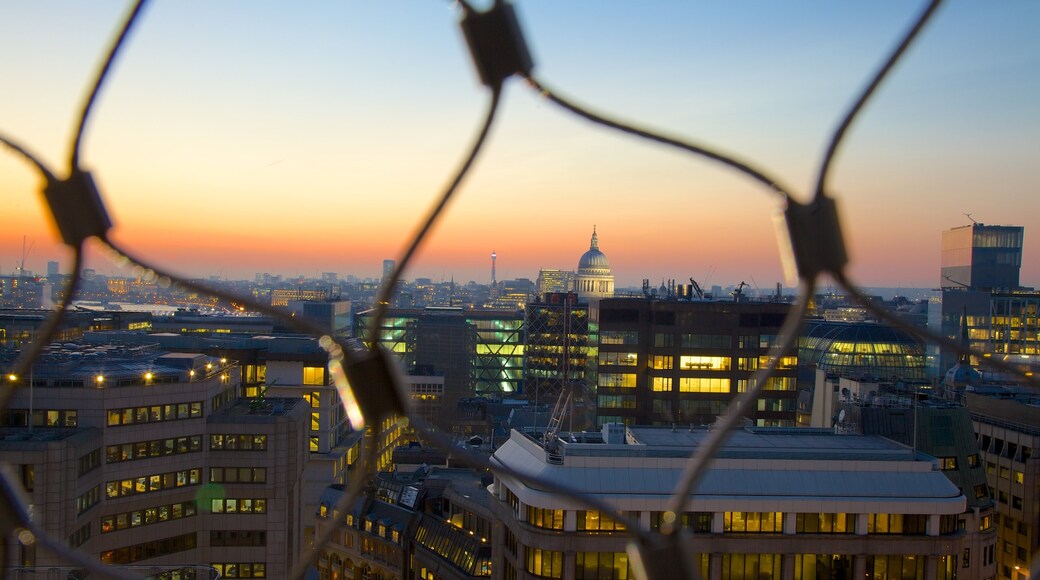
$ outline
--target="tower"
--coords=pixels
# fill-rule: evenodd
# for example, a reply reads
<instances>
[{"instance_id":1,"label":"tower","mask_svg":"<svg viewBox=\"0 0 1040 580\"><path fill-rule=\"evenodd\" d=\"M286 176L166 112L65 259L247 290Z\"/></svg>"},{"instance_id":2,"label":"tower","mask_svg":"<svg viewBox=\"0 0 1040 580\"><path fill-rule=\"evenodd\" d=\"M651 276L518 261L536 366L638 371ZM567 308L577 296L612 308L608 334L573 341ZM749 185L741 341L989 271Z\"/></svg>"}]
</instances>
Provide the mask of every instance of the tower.
<instances>
[{"instance_id":1,"label":"tower","mask_svg":"<svg viewBox=\"0 0 1040 580\"><path fill-rule=\"evenodd\" d=\"M496 265L497 253L493 250L491 254L491 297L493 298L497 297L497 288L496 269Z\"/></svg>"}]
</instances>

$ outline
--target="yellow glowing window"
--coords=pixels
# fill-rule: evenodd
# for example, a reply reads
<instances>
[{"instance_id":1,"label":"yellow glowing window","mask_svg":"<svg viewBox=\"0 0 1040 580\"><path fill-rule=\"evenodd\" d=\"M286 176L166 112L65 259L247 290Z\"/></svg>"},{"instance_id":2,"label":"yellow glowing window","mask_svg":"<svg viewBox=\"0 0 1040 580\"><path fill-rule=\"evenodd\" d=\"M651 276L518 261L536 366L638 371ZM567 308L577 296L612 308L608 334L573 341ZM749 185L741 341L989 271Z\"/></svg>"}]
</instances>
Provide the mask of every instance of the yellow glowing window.
<instances>
[{"instance_id":1,"label":"yellow glowing window","mask_svg":"<svg viewBox=\"0 0 1040 580\"><path fill-rule=\"evenodd\" d=\"M730 370L731 366L731 361L730 357L710 356L680 356L680 370Z\"/></svg>"},{"instance_id":2,"label":"yellow glowing window","mask_svg":"<svg viewBox=\"0 0 1040 580\"><path fill-rule=\"evenodd\" d=\"M325 385L325 367L303 367L303 385Z\"/></svg>"},{"instance_id":3,"label":"yellow glowing window","mask_svg":"<svg viewBox=\"0 0 1040 580\"><path fill-rule=\"evenodd\" d=\"M672 379L669 377L652 377L652 381L651 385L653 391L660 392L670 392L672 389Z\"/></svg>"},{"instance_id":4,"label":"yellow glowing window","mask_svg":"<svg viewBox=\"0 0 1040 580\"><path fill-rule=\"evenodd\" d=\"M731 381L727 378L698 378L684 377L680 379L680 392L719 393L729 393L731 388Z\"/></svg>"}]
</instances>

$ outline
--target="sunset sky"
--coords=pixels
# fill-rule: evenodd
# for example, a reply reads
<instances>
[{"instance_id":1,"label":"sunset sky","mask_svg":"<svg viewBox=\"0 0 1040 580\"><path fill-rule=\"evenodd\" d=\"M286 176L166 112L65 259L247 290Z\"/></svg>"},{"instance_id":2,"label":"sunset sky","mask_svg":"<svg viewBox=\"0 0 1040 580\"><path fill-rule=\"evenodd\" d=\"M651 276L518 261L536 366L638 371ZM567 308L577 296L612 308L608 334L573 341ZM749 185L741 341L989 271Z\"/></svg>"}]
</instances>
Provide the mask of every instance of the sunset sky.
<instances>
[{"instance_id":1,"label":"sunset sky","mask_svg":"<svg viewBox=\"0 0 1040 580\"><path fill-rule=\"evenodd\" d=\"M174 271L192 275L250 279L256 271L311 276L328 271L376 278L384 258L395 258L464 155L490 98L479 82L457 24L459 7L442 0L295 3L158 0L147 6L99 98L84 139L83 164L94 172L115 223L114 239ZM520 0L515 4L536 65L535 77L562 94L595 110L731 153L755 164L806 197L830 133L858 91L923 6L916 2L653 2ZM537 276L539 267L574 269L595 225L620 287L693 276L706 286L753 282L767 289L782 279L772 219L781 206L762 186L723 166L593 126L564 112L517 80L508 83L493 131L472 172L405 278L488 282L491 251L497 251L498 280ZM934 287L938 283L940 233L971 221L1025 226L1024 285L1040 287L1040 2L982 3L963 0L945 4L851 129L829 180L841 208L853 279L865 286ZM67 171L69 139L88 83L130 3L39 0L0 3L0 132L19 141L62 175ZM11 274L21 256L23 235L32 246L25 266L40 273L52 258L69 267L69 256L50 229L40 201L40 177L7 149L0 151L0 274ZM96 258L89 265L108 275L120 270Z\"/></svg>"}]
</instances>

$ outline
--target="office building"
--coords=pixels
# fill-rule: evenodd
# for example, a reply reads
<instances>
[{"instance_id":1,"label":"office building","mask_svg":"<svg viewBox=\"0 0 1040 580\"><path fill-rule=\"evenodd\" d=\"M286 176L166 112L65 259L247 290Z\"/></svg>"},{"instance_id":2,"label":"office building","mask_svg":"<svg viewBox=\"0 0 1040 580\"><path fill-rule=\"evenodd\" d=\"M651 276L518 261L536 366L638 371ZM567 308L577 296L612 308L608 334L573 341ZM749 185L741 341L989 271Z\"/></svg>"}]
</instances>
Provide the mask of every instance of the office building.
<instances>
[{"instance_id":1,"label":"office building","mask_svg":"<svg viewBox=\"0 0 1040 580\"><path fill-rule=\"evenodd\" d=\"M6 383L17 388L0 418L3 435L0 452L4 462L17 467L36 522L47 534L112 565L148 565L172 578L208 578L214 570L227 578L285 577L302 548L303 474L307 466L307 406L301 398L270 398L260 405L238 398L240 371L237 362L196 353L164 353L154 345L63 345L49 346L26 377L7 377ZM30 567L44 574L52 567L71 572L67 563L51 552L7 541L5 567Z\"/></svg>"},{"instance_id":2,"label":"office building","mask_svg":"<svg viewBox=\"0 0 1040 580\"><path fill-rule=\"evenodd\" d=\"M523 311L470 310L454 307L429 307L421 309L391 308L375 335L384 348L398 356L407 374L444 376L444 398L441 407L447 411L441 418L445 427L450 427L451 415L459 400L481 395L500 395L521 391L525 334ZM368 327L374 316L372 309L354 315L354 337L366 338L372 334Z\"/></svg>"},{"instance_id":3,"label":"office building","mask_svg":"<svg viewBox=\"0 0 1040 580\"><path fill-rule=\"evenodd\" d=\"M944 475L934 458L884 438L805 429L747 429L735 432L686 501L678 521L687 534L680 536L681 547L700 577L710 580L744 579L889 578L954 579L960 569L962 556L976 531L958 528L958 519L966 510L966 497ZM645 530L659 530L678 480L691 454L709 435L708 430L664 427L621 427L607 424L602 433L562 434L548 450L539 439L514 431L492 460L577 489L613 506ZM545 492L538 484L503 475L495 477L491 510L495 516L493 559L494 575L505 578L565 578L569 579L634 578L626 548L630 540L625 524L570 498Z\"/></svg>"},{"instance_id":4,"label":"office building","mask_svg":"<svg viewBox=\"0 0 1040 580\"><path fill-rule=\"evenodd\" d=\"M545 403L551 406L562 394L571 396L571 403L579 413L593 408L595 394L593 378L595 374L595 336L591 336L588 303L579 302L576 292L563 293L548 293L525 309L525 324L527 340L524 355L524 383L526 396L529 401Z\"/></svg>"},{"instance_id":5,"label":"office building","mask_svg":"<svg viewBox=\"0 0 1040 580\"><path fill-rule=\"evenodd\" d=\"M966 509L958 518L958 528L968 531L959 559L959 576L971 578L996 578L998 569L996 552L999 545L997 530L998 516L996 504L987 487L987 476L981 459L969 410L961 403L940 399L928 398L918 386L901 392L892 390L891 386L840 378L841 389L830 412L822 412L814 424L833 429L837 432L883 436L935 457L942 472L966 497Z\"/></svg>"},{"instance_id":6,"label":"office building","mask_svg":"<svg viewBox=\"0 0 1040 580\"><path fill-rule=\"evenodd\" d=\"M981 457L992 496L996 502L998 538L996 550L998 578L1002 580L1027 580L1030 576L1030 566L1035 572L1040 552L1040 453L1040 398L1035 393L996 389L993 393L965 392L965 402L971 413Z\"/></svg>"},{"instance_id":7,"label":"office building","mask_svg":"<svg viewBox=\"0 0 1040 580\"><path fill-rule=\"evenodd\" d=\"M748 390L753 373L767 362L769 348L774 342L789 308L789 304L766 302L659 300L643 298L606 298L599 301L599 343L597 357L596 398L598 424L618 422L633 425L710 424L726 412L730 401L739 393ZM794 426L798 355L791 353L782 357L778 367L749 416L761 426Z\"/></svg>"},{"instance_id":8,"label":"office building","mask_svg":"<svg viewBox=\"0 0 1040 580\"><path fill-rule=\"evenodd\" d=\"M548 292L559 293L566 293L571 289L573 281L574 272L556 269L549 269L541 268L536 283L536 287L537 297L544 297Z\"/></svg>"},{"instance_id":9,"label":"office building","mask_svg":"<svg viewBox=\"0 0 1040 580\"><path fill-rule=\"evenodd\" d=\"M971 225L954 228L942 232L942 244L940 288L965 288L975 290L1010 290L1019 287L1019 273L1021 269L1024 228L1020 226L997 226L975 223Z\"/></svg>"},{"instance_id":10,"label":"office building","mask_svg":"<svg viewBox=\"0 0 1040 580\"><path fill-rule=\"evenodd\" d=\"M1026 371L1040 371L1040 323L1038 317L1040 306L1040 292L1018 286L1023 253L1024 228L1020 226L993 226L974 224L944 231L942 237L941 299L929 304L929 328L953 341L961 341L962 327L967 329L966 345L989 356L998 356ZM959 358L953 351L931 344L928 351L929 375L936 376L953 366Z\"/></svg>"}]
</instances>

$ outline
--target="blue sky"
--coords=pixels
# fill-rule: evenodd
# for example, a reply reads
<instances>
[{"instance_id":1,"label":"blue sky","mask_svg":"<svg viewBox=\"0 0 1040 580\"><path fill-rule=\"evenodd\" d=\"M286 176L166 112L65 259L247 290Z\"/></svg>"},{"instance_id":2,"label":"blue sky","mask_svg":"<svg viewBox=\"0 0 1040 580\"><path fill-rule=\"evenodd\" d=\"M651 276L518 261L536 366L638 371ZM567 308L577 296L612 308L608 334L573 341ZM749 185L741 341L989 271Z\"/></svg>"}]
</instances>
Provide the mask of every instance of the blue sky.
<instances>
[{"instance_id":1,"label":"blue sky","mask_svg":"<svg viewBox=\"0 0 1040 580\"><path fill-rule=\"evenodd\" d=\"M192 274L249 277L258 270L310 276L326 270L376 277L383 259L395 256L464 153L487 103L458 30L458 6L437 0L314 3L161 1L150 3L102 94L85 138L84 163L95 172L117 226L112 236L173 269ZM912 2L519 2L515 4L536 63L535 75L552 88L596 110L732 153L766 170L800 193L810 189L827 138L852 98L923 6ZM486 149L408 277L488 281L491 250L498 252L498 278L535 277L539 267L574 268L595 223L620 285L713 273L710 283L729 284L753 277L765 288L782 279L771 220L780 205L758 185L724 167L596 128L553 107L520 82L510 82ZM941 10L849 132L829 181L841 207L854 279L866 285L929 287L938 281L940 231L968 223L967 212L980 222L1026 226L1024 284L1040 286L1040 203L1036 190L1040 145L1040 4L1032 2L980 3L953 0ZM0 4L0 131L18 139L58 168L66 164L68 136L86 85L128 3L43 1ZM13 270L24 236L34 244L26 266L38 270L53 257L68 263L42 219L36 175L5 152L0 157L0 273Z\"/></svg>"}]
</instances>

